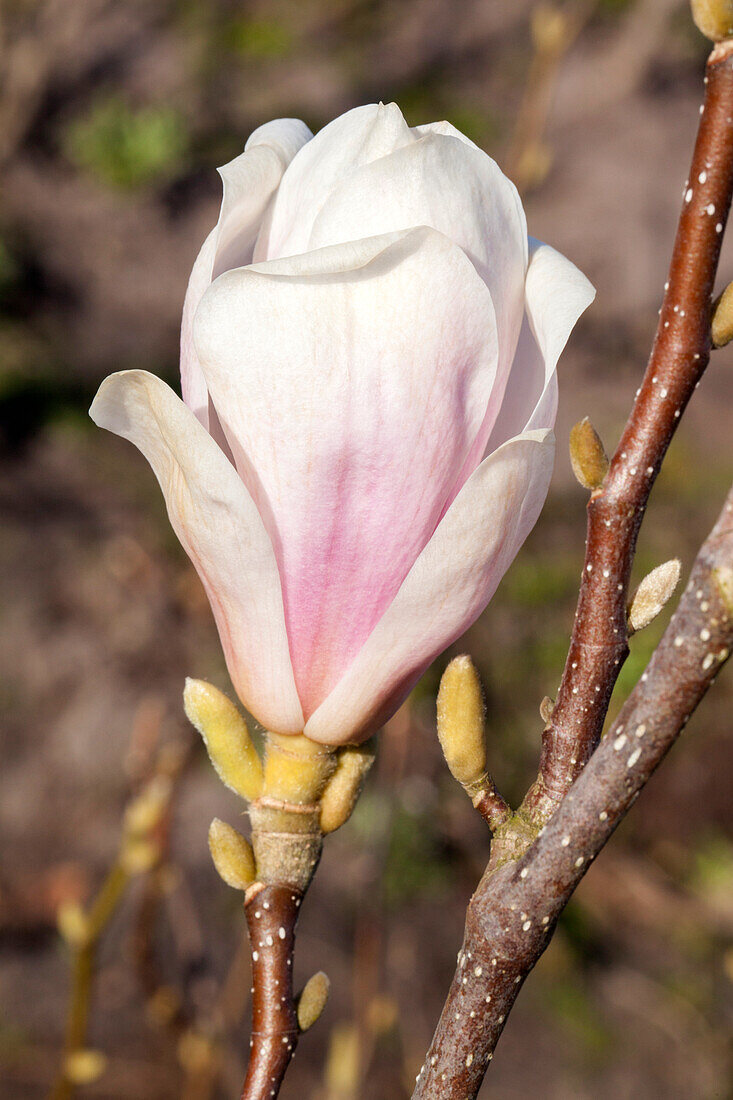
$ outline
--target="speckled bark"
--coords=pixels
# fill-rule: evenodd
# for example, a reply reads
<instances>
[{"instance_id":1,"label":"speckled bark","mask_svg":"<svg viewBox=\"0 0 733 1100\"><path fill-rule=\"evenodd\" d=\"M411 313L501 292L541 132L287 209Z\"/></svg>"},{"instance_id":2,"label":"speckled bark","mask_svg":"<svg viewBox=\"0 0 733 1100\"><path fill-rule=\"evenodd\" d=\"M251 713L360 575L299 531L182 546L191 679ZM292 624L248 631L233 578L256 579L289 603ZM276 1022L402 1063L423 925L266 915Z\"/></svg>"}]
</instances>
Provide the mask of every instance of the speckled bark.
<instances>
[{"instance_id":1,"label":"speckled bark","mask_svg":"<svg viewBox=\"0 0 733 1100\"><path fill-rule=\"evenodd\" d=\"M278 1095L283 1078L294 1053L299 1035L293 989L293 960L295 931L302 895L291 887L256 883L246 894L245 911L250 938L253 978L251 1050L247 1074L241 1094L241 1100L267 1100Z\"/></svg>"},{"instance_id":2,"label":"speckled bark","mask_svg":"<svg viewBox=\"0 0 733 1100\"><path fill-rule=\"evenodd\" d=\"M650 492L679 420L708 362L711 347L710 310L722 238L730 207L733 175L733 41L717 45L708 60L705 99L689 176L685 184L680 218L656 336L644 378L603 486L589 500L586 551L572 638L554 710L544 733L539 777L524 802L523 813L540 824L547 819L584 766L598 743L613 687L627 654L626 613L629 582L637 537Z\"/></svg>"},{"instance_id":3,"label":"speckled bark","mask_svg":"<svg viewBox=\"0 0 733 1100\"><path fill-rule=\"evenodd\" d=\"M603 742L598 745L613 687L628 651L626 618L629 581L638 532L652 486L679 419L706 366L710 351L710 310L719 254L733 189L733 41L717 45L708 60L705 100L655 341L645 375L605 481L589 500L586 553L571 643L556 703L544 732L539 776L517 813L498 828L489 865L469 905L458 966L431 1046L417 1081L412 1100L472 1100L477 1093L519 989L546 946L559 915L583 875L685 725L733 647L733 613L720 588L719 571L733 569L733 492L695 563L689 585L648 668Z\"/></svg>"},{"instance_id":4,"label":"speckled bark","mask_svg":"<svg viewBox=\"0 0 733 1100\"><path fill-rule=\"evenodd\" d=\"M549 942L557 918L590 865L684 727L733 648L733 607L727 603L719 582L720 570L733 570L733 490L717 523L701 550L680 603L644 675L583 772L544 829L520 861L507 863L496 871L487 870L469 905L463 942L454 979L431 1046L413 1094L413 1100L471 1100L478 1091L509 1012L525 978Z\"/></svg>"}]
</instances>

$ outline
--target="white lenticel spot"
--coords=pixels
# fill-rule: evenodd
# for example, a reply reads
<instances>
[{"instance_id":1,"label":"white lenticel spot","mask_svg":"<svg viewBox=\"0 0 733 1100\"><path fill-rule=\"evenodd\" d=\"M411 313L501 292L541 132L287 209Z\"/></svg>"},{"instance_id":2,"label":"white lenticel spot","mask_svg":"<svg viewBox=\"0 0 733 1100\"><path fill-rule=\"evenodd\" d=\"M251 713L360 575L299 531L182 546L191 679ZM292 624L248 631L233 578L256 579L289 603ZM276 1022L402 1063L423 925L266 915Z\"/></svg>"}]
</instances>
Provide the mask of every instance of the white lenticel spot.
<instances>
[{"instance_id":1,"label":"white lenticel spot","mask_svg":"<svg viewBox=\"0 0 733 1100\"><path fill-rule=\"evenodd\" d=\"M641 748L637 747L630 755L627 761L627 767L632 767L636 764L640 757L641 753Z\"/></svg>"},{"instance_id":2,"label":"white lenticel spot","mask_svg":"<svg viewBox=\"0 0 733 1100\"><path fill-rule=\"evenodd\" d=\"M620 751L624 746L627 742L626 734L621 734L615 739L614 743L614 747L615 751Z\"/></svg>"}]
</instances>

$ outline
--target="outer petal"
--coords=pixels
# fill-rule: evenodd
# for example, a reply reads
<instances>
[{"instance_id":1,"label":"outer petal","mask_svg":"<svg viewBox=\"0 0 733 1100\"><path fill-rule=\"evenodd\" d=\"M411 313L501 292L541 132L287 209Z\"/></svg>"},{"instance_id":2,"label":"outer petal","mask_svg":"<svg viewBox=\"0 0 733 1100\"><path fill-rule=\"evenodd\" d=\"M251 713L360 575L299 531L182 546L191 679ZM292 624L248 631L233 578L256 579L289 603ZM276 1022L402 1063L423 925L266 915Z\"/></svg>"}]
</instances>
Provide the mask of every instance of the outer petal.
<instances>
[{"instance_id":1,"label":"outer petal","mask_svg":"<svg viewBox=\"0 0 733 1100\"><path fill-rule=\"evenodd\" d=\"M553 427L557 410L557 388L556 367L561 353L577 320L595 298L595 289L578 268L552 247L530 237L530 259L525 288L526 312L513 365L499 416L492 432L487 451L493 450L506 440L526 429Z\"/></svg>"},{"instance_id":2,"label":"outer petal","mask_svg":"<svg viewBox=\"0 0 733 1100\"><path fill-rule=\"evenodd\" d=\"M132 441L148 459L164 493L171 524L202 579L215 616L232 681L241 700L264 725L275 732L296 733L303 730L303 717L290 664L279 575L270 540L252 499L232 465L190 411L165 383L145 371L124 371L105 379L89 411L95 423Z\"/></svg>"},{"instance_id":3,"label":"outer petal","mask_svg":"<svg viewBox=\"0 0 733 1100\"><path fill-rule=\"evenodd\" d=\"M238 466L268 523L280 566L291 655L303 711L310 714L336 684L395 595L412 564L432 534L484 416L496 370L496 345L490 296L465 254L443 236L424 228L229 272L214 283L200 305L194 329L203 368Z\"/></svg>"},{"instance_id":4,"label":"outer petal","mask_svg":"<svg viewBox=\"0 0 733 1100\"><path fill-rule=\"evenodd\" d=\"M448 121L444 120L420 125L412 128L414 134L420 138L428 134L439 134L456 138L474 149L479 149L479 146Z\"/></svg>"},{"instance_id":5,"label":"outer petal","mask_svg":"<svg viewBox=\"0 0 733 1100\"><path fill-rule=\"evenodd\" d=\"M548 489L553 464L554 442L552 432L535 430L510 441L484 461L467 481L404 581L396 597L339 683L306 724L305 735L318 742L338 744L364 740L393 712L431 661L471 625L485 606L538 517Z\"/></svg>"},{"instance_id":6,"label":"outer petal","mask_svg":"<svg viewBox=\"0 0 733 1100\"><path fill-rule=\"evenodd\" d=\"M192 334L193 315L204 292L214 277L230 267L251 263L255 241L268 206L286 168L297 152L312 136L311 131L298 119L279 119L262 126L252 133L242 154L219 170L223 181L223 198L218 223L206 239L192 270L184 303L181 336L181 381L184 400L205 427L216 429L209 406L208 394L193 343Z\"/></svg>"},{"instance_id":7,"label":"outer petal","mask_svg":"<svg viewBox=\"0 0 733 1100\"><path fill-rule=\"evenodd\" d=\"M396 103L385 105L380 103L358 107L342 115L323 128L294 159L285 176L255 250L255 261L295 255L310 250L309 240L314 221L335 187L357 169L415 140ZM339 240L353 240L372 234L353 232ZM412 222L395 227L401 229L420 223Z\"/></svg>"},{"instance_id":8,"label":"outer petal","mask_svg":"<svg viewBox=\"0 0 733 1100\"><path fill-rule=\"evenodd\" d=\"M523 313L528 251L526 221L517 190L488 155L460 138L432 130L419 139L353 172L334 189L314 223L308 247L315 248L420 225L432 226L467 252L490 291L496 314L499 337L500 372L485 426L484 446L498 408L520 330Z\"/></svg>"}]
</instances>

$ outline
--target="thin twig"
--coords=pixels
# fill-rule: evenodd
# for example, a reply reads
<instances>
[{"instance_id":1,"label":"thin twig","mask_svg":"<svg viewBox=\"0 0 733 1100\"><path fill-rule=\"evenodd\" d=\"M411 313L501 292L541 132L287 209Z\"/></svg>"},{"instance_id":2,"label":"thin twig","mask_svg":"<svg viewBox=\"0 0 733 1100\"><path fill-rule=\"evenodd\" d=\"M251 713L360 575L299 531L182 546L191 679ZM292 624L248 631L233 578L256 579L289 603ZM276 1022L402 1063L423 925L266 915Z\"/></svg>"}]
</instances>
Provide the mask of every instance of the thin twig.
<instances>
[{"instance_id":1,"label":"thin twig","mask_svg":"<svg viewBox=\"0 0 733 1100\"><path fill-rule=\"evenodd\" d=\"M71 986L64 1049L64 1058L50 1095L50 1100L69 1100L74 1094L76 1085L70 1070L73 1064L73 1058L85 1049L86 1045L96 966L97 951L100 938L117 907L131 877L119 858L111 867L87 915L87 926L86 935L80 943L72 948Z\"/></svg>"},{"instance_id":2,"label":"thin twig","mask_svg":"<svg viewBox=\"0 0 733 1100\"><path fill-rule=\"evenodd\" d=\"M299 1036L292 975L295 931L302 894L288 886L257 884L247 892L244 908L250 937L253 979L251 1050L247 1073L240 1100L258 1100L277 1095L297 1044Z\"/></svg>"},{"instance_id":3,"label":"thin twig","mask_svg":"<svg viewBox=\"0 0 733 1100\"><path fill-rule=\"evenodd\" d=\"M555 707L544 734L540 773L523 804L521 815L539 826L546 821L586 764L599 741L612 690L628 652L626 620L627 593L638 532L653 483L683 411L707 365L710 352L710 309L721 243L730 206L733 181L733 42L716 45L707 63L706 94L658 326L648 367L604 484L589 500L586 552L572 638Z\"/></svg>"},{"instance_id":4,"label":"thin twig","mask_svg":"<svg viewBox=\"0 0 733 1100\"><path fill-rule=\"evenodd\" d=\"M733 577L733 489L717 523L699 553L681 601L645 672L582 774L520 862L509 861L497 870L487 869L468 908L464 938L451 988L412 1100L470 1100L476 1096L507 1017L524 980L548 944L558 918L584 874L679 735L733 649L733 602L719 581L722 576Z\"/></svg>"},{"instance_id":5,"label":"thin twig","mask_svg":"<svg viewBox=\"0 0 733 1100\"><path fill-rule=\"evenodd\" d=\"M573 635L557 701L544 734L540 774L521 807L494 839L490 863L468 909L465 936L456 973L412 1100L470 1100L475 1097L520 986L549 941L556 920L582 876L682 729L729 653L733 640L733 608L719 585L716 570L733 568L733 493L697 559L688 588L645 673L604 742L597 748L613 687L627 653L627 591L638 531L652 486L679 419L707 364L710 350L710 307L721 242L733 191L733 41L717 45L708 59L705 99L658 328L647 371L605 481L589 500L586 554Z\"/></svg>"}]
</instances>

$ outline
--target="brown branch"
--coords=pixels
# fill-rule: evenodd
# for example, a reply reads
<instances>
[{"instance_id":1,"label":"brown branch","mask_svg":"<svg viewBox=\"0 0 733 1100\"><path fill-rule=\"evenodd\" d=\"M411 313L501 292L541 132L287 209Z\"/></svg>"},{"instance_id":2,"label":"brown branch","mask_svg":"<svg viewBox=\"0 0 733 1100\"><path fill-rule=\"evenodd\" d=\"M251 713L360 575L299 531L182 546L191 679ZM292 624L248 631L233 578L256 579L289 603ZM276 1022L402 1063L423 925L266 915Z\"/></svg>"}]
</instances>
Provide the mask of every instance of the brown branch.
<instances>
[{"instance_id":1,"label":"brown branch","mask_svg":"<svg viewBox=\"0 0 733 1100\"><path fill-rule=\"evenodd\" d=\"M658 327L646 373L603 486L592 494L588 507L586 552L572 638L555 707L544 734L540 772L523 805L521 815L539 826L546 821L582 770L599 741L612 690L628 652L626 621L627 594L637 537L651 489L683 411L707 365L710 352L710 309L723 232L730 207L733 185L733 41L718 44L708 59L705 97Z\"/></svg>"},{"instance_id":2,"label":"brown branch","mask_svg":"<svg viewBox=\"0 0 733 1100\"><path fill-rule=\"evenodd\" d=\"M645 673L585 769L541 833L519 862L507 862L497 870L487 869L469 906L458 966L437 1029L413 1095L413 1100L469 1100L476 1096L510 1010L527 975L549 943L556 920L588 868L678 736L733 649L733 605L730 588L733 571L733 489L717 523L699 553L681 601Z\"/></svg>"},{"instance_id":3,"label":"brown branch","mask_svg":"<svg viewBox=\"0 0 733 1100\"><path fill-rule=\"evenodd\" d=\"M497 790L490 776L486 776L486 784L478 793L473 800L474 807L487 824L492 833L511 817L511 807Z\"/></svg>"},{"instance_id":4,"label":"brown branch","mask_svg":"<svg viewBox=\"0 0 733 1100\"><path fill-rule=\"evenodd\" d=\"M255 883L247 893L244 905L252 954L253 988L251 1048L249 1065L240 1100L263 1100L277 1095L296 1047L299 1035L292 974L295 931L302 895L298 890L286 886Z\"/></svg>"}]
</instances>

